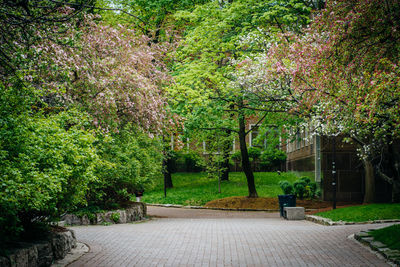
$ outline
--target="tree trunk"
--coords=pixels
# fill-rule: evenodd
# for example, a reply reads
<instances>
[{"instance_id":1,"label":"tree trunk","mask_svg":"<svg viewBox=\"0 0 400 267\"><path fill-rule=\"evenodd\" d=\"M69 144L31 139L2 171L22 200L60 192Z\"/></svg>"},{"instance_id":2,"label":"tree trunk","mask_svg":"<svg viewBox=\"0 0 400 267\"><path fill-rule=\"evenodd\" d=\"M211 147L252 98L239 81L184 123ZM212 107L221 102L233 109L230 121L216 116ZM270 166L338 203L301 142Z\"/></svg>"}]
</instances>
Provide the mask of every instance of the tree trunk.
<instances>
[{"instance_id":1,"label":"tree trunk","mask_svg":"<svg viewBox=\"0 0 400 267\"><path fill-rule=\"evenodd\" d=\"M393 181L392 188L392 202L395 203L400 203L400 182L398 181Z\"/></svg>"},{"instance_id":2,"label":"tree trunk","mask_svg":"<svg viewBox=\"0 0 400 267\"><path fill-rule=\"evenodd\" d=\"M224 162L222 163L222 167L223 169L221 173L221 181L229 181L229 153L227 157L224 156Z\"/></svg>"},{"instance_id":3,"label":"tree trunk","mask_svg":"<svg viewBox=\"0 0 400 267\"><path fill-rule=\"evenodd\" d=\"M250 199L251 198L257 198L258 196L255 186L254 177L253 171L252 171L250 163L249 158L247 147L245 139L246 135L245 120L243 112L239 112L239 140L241 153L242 163L242 167L244 172L246 176L249 194Z\"/></svg>"},{"instance_id":4,"label":"tree trunk","mask_svg":"<svg viewBox=\"0 0 400 267\"><path fill-rule=\"evenodd\" d=\"M394 145L396 144L392 143L389 146L389 159L390 157L389 164L393 171L392 178L392 202L395 203L400 203L400 162L399 145Z\"/></svg>"},{"instance_id":5,"label":"tree trunk","mask_svg":"<svg viewBox=\"0 0 400 267\"><path fill-rule=\"evenodd\" d=\"M363 162L365 170L365 188L364 203L373 203L375 199L375 177L373 165L370 160L364 159Z\"/></svg>"},{"instance_id":6,"label":"tree trunk","mask_svg":"<svg viewBox=\"0 0 400 267\"><path fill-rule=\"evenodd\" d=\"M171 159L170 159L168 155L165 155L168 153L164 153L163 166L162 170L163 170L164 179L165 187L168 188L173 188L172 178L171 175L171 171L169 168Z\"/></svg>"}]
</instances>

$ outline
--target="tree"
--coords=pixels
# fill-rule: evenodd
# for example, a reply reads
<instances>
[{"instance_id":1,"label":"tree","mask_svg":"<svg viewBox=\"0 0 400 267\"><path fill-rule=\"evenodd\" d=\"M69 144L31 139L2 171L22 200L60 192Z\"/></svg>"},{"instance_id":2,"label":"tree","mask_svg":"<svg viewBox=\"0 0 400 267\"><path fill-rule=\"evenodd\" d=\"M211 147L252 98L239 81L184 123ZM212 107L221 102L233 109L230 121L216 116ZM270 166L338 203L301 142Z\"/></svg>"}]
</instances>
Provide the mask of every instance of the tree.
<instances>
[{"instance_id":1,"label":"tree","mask_svg":"<svg viewBox=\"0 0 400 267\"><path fill-rule=\"evenodd\" d=\"M2 1L0 4L0 25L2 32L0 46L0 75L3 77L14 74L25 66L29 66L32 59L37 55L28 50L43 39L58 41L59 33L79 22L84 11L89 11L89 7L93 7L95 1L73 1L69 2L59 1L41 1L19 0L17 1Z\"/></svg>"},{"instance_id":2,"label":"tree","mask_svg":"<svg viewBox=\"0 0 400 267\"><path fill-rule=\"evenodd\" d=\"M392 184L392 200L398 202L400 198L399 158L395 148L399 133L399 78L399 35L400 19L396 11L399 7L398 1L358 1L342 0L328 3L326 8L320 15L316 16L310 28L301 36L286 34L282 38L288 45L272 47L267 56L273 63L277 71L283 76L290 77L290 86L299 101L297 107L317 125L320 132L327 134L346 134L350 140L359 146L359 154L364 164L366 172L365 195L364 202L374 202L375 172Z\"/></svg>"},{"instance_id":3,"label":"tree","mask_svg":"<svg viewBox=\"0 0 400 267\"><path fill-rule=\"evenodd\" d=\"M158 140L155 135L162 132L169 119L166 114L166 104L161 86L169 80L162 60L167 47L149 42L149 38L124 27L113 28L100 23L100 17L82 12L93 7L90 1L65 3L60 1L2 1L1 6L0 21L5 33L1 38L0 96L0 170L0 223L2 242L16 238L22 230L26 230L36 222L50 221L59 215L93 200L99 200L102 193L108 197L127 198L133 187L138 187L161 170L161 160L157 155ZM99 171L99 166L106 167ZM103 199L105 203L111 199Z\"/></svg>"},{"instance_id":4,"label":"tree","mask_svg":"<svg viewBox=\"0 0 400 267\"><path fill-rule=\"evenodd\" d=\"M203 4L211 0L129 0L103 0L103 5L109 8L118 7L127 12L118 12L120 11L110 13L108 12L103 12L104 20L111 22L112 25L124 24L128 25L133 24L135 29L139 30L143 34L151 38L152 42L158 43L164 41L171 42L176 35L176 32L179 31L179 25L173 24L174 20L172 18L175 12L182 10L192 10L198 4Z\"/></svg>"},{"instance_id":5,"label":"tree","mask_svg":"<svg viewBox=\"0 0 400 267\"><path fill-rule=\"evenodd\" d=\"M245 137L250 132L246 130L246 119L250 116L257 116L262 119L268 109L263 108L263 103L253 101L254 97L246 95L247 89L239 86L233 88L231 81L235 72L235 65L234 61L250 53L262 52L266 44L261 41L250 43L245 40L248 36L253 35L260 39L269 41L273 39L274 34L284 28L297 29L307 23L310 8L300 1L266 1L262 2L248 0L244 1L228 1L212 2L198 7L192 12L181 11L176 14L176 18L186 22L188 26L181 44L176 53L177 62L174 67L176 86L172 88L171 93L177 101L175 106L177 110L183 114L200 114L193 111L200 106L200 110L207 110L201 120L212 124L202 129L220 129L226 132L237 133L242 153L242 165L247 177L250 197L256 197L257 193L254 184L254 178L250 165ZM221 112L216 116L209 116L216 111ZM238 125L233 127L234 123Z\"/></svg>"},{"instance_id":6,"label":"tree","mask_svg":"<svg viewBox=\"0 0 400 267\"><path fill-rule=\"evenodd\" d=\"M45 41L35 47L35 51L41 51L42 55L35 69L39 75L32 80L46 91L44 101L50 105L62 106L72 104L80 105L94 116L94 125L110 130L129 122L134 122L144 130L152 134L159 133L166 119L166 103L161 86L169 80L162 59L163 53L167 50L164 46L149 43L149 38L144 36L138 36L135 31L122 27L114 28L97 23L88 15L77 32L74 28L67 32L64 38L73 44L67 46L60 44L49 43ZM24 77L28 79L32 77Z\"/></svg>"}]
</instances>

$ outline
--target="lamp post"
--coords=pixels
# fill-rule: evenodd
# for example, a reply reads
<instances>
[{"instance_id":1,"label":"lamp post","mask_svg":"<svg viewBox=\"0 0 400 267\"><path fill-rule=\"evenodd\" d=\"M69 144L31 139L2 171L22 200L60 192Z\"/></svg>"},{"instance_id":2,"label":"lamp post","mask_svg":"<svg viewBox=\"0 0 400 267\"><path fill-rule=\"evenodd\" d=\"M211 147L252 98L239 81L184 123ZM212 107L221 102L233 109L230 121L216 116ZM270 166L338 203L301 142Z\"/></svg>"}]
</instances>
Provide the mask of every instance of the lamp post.
<instances>
[{"instance_id":1,"label":"lamp post","mask_svg":"<svg viewBox=\"0 0 400 267\"><path fill-rule=\"evenodd\" d=\"M336 200L337 184L337 180L336 161L336 138L337 137L333 136L332 143L332 177L333 195L333 209L336 209Z\"/></svg>"}]
</instances>

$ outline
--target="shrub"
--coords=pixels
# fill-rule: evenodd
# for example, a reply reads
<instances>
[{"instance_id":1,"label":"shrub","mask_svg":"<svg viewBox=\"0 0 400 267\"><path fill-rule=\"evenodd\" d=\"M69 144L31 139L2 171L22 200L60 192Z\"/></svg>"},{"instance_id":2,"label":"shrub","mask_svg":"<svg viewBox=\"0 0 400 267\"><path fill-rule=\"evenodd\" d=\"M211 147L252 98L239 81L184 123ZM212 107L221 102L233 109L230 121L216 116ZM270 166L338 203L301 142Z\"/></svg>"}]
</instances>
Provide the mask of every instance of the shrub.
<instances>
[{"instance_id":1,"label":"shrub","mask_svg":"<svg viewBox=\"0 0 400 267\"><path fill-rule=\"evenodd\" d=\"M299 181L305 182L304 183L307 185L309 185L311 181L311 179L309 177L305 176L301 177L300 176Z\"/></svg>"},{"instance_id":2,"label":"shrub","mask_svg":"<svg viewBox=\"0 0 400 267\"><path fill-rule=\"evenodd\" d=\"M285 180L281 181L278 182L280 183L278 183L280 187L284 193L285 195L292 194L293 194L293 187L291 183Z\"/></svg>"},{"instance_id":3,"label":"shrub","mask_svg":"<svg viewBox=\"0 0 400 267\"><path fill-rule=\"evenodd\" d=\"M317 184L314 182L310 182L308 186L309 192L309 197L312 199L316 197L317 195Z\"/></svg>"},{"instance_id":4,"label":"shrub","mask_svg":"<svg viewBox=\"0 0 400 267\"><path fill-rule=\"evenodd\" d=\"M282 163L286 162L286 155L284 151L277 149L270 149L262 152L260 158L260 163L262 168L271 171L279 170Z\"/></svg>"},{"instance_id":5,"label":"shrub","mask_svg":"<svg viewBox=\"0 0 400 267\"><path fill-rule=\"evenodd\" d=\"M115 213L111 213L110 218L114 223L118 223L120 218L120 213L116 212Z\"/></svg>"},{"instance_id":6,"label":"shrub","mask_svg":"<svg viewBox=\"0 0 400 267\"><path fill-rule=\"evenodd\" d=\"M204 160L197 152L193 151L188 151L190 152L174 152L175 156L175 160L174 164L176 168L176 170L188 172L199 172L203 170Z\"/></svg>"},{"instance_id":7,"label":"shrub","mask_svg":"<svg viewBox=\"0 0 400 267\"><path fill-rule=\"evenodd\" d=\"M1 212L0 227L1 236L6 238L11 237L17 238L21 232L30 228L33 221L40 222L51 220L68 210L84 203L89 182L94 181L95 177L93 171L98 158L94 146L95 137L89 132L82 129L89 119L82 114L74 110L66 112L62 112L56 115L31 117L25 116L4 118L0 123L0 171L1 175L0 188L0 208Z\"/></svg>"},{"instance_id":8,"label":"shrub","mask_svg":"<svg viewBox=\"0 0 400 267\"><path fill-rule=\"evenodd\" d=\"M261 154L261 149L257 147L249 147L248 152L250 158L254 161L260 158Z\"/></svg>"},{"instance_id":9,"label":"shrub","mask_svg":"<svg viewBox=\"0 0 400 267\"><path fill-rule=\"evenodd\" d=\"M231 155L231 159L235 161L241 161L241 151L239 150L237 151L236 151Z\"/></svg>"},{"instance_id":10,"label":"shrub","mask_svg":"<svg viewBox=\"0 0 400 267\"><path fill-rule=\"evenodd\" d=\"M293 185L295 194L301 199L303 199L306 192L306 185L307 185L304 181L300 180L296 180Z\"/></svg>"},{"instance_id":11,"label":"shrub","mask_svg":"<svg viewBox=\"0 0 400 267\"><path fill-rule=\"evenodd\" d=\"M99 141L97 147L101 160L96 169L96 174L98 179L90 184L90 190L87 196L88 202L92 205L97 205L104 209L109 209L118 208L120 204L130 200L137 191L152 187L154 178L161 175L162 161L161 144L155 139L151 139L145 134L135 129L134 127L128 125L118 133L107 135L99 135Z\"/></svg>"},{"instance_id":12,"label":"shrub","mask_svg":"<svg viewBox=\"0 0 400 267\"><path fill-rule=\"evenodd\" d=\"M203 160L203 158L197 153L193 151L185 153L183 155L185 162L186 171L189 172L199 172L203 170L202 166Z\"/></svg>"}]
</instances>

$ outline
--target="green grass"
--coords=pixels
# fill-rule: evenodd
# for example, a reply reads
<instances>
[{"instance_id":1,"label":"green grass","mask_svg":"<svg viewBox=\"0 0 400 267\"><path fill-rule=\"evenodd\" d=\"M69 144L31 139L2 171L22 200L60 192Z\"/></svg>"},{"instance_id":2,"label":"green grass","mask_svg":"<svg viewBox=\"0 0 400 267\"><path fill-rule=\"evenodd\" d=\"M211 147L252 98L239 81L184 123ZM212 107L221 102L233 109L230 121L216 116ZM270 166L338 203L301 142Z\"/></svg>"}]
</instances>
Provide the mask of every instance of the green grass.
<instances>
[{"instance_id":1,"label":"green grass","mask_svg":"<svg viewBox=\"0 0 400 267\"><path fill-rule=\"evenodd\" d=\"M397 204L373 204L342 208L325 212L318 213L315 215L331 219L333 221L346 221L359 222L376 220L395 219L400 219L400 204L396 203Z\"/></svg>"},{"instance_id":2,"label":"green grass","mask_svg":"<svg viewBox=\"0 0 400 267\"><path fill-rule=\"evenodd\" d=\"M371 232L370 231L370 235L374 237L374 239L383 243L389 248L392 249L400 250L400 224L396 224L391 226L375 230Z\"/></svg>"},{"instance_id":3,"label":"green grass","mask_svg":"<svg viewBox=\"0 0 400 267\"><path fill-rule=\"evenodd\" d=\"M214 179L208 178L206 173L176 173L172 175L174 188L167 190L167 198L164 198L163 187L163 181L161 177L157 181L157 185L154 190L145 192L142 201L148 203L172 204L189 205L196 205L201 206L212 200L235 196L248 196L247 184L245 176L242 172L232 172L230 175L230 181L221 182L221 194L218 193L218 181L215 177ZM291 182L295 181L298 177L292 173L282 173L279 175L275 172L254 172L257 192L260 197L275 197L282 192L277 183L281 180L287 180Z\"/></svg>"}]
</instances>

